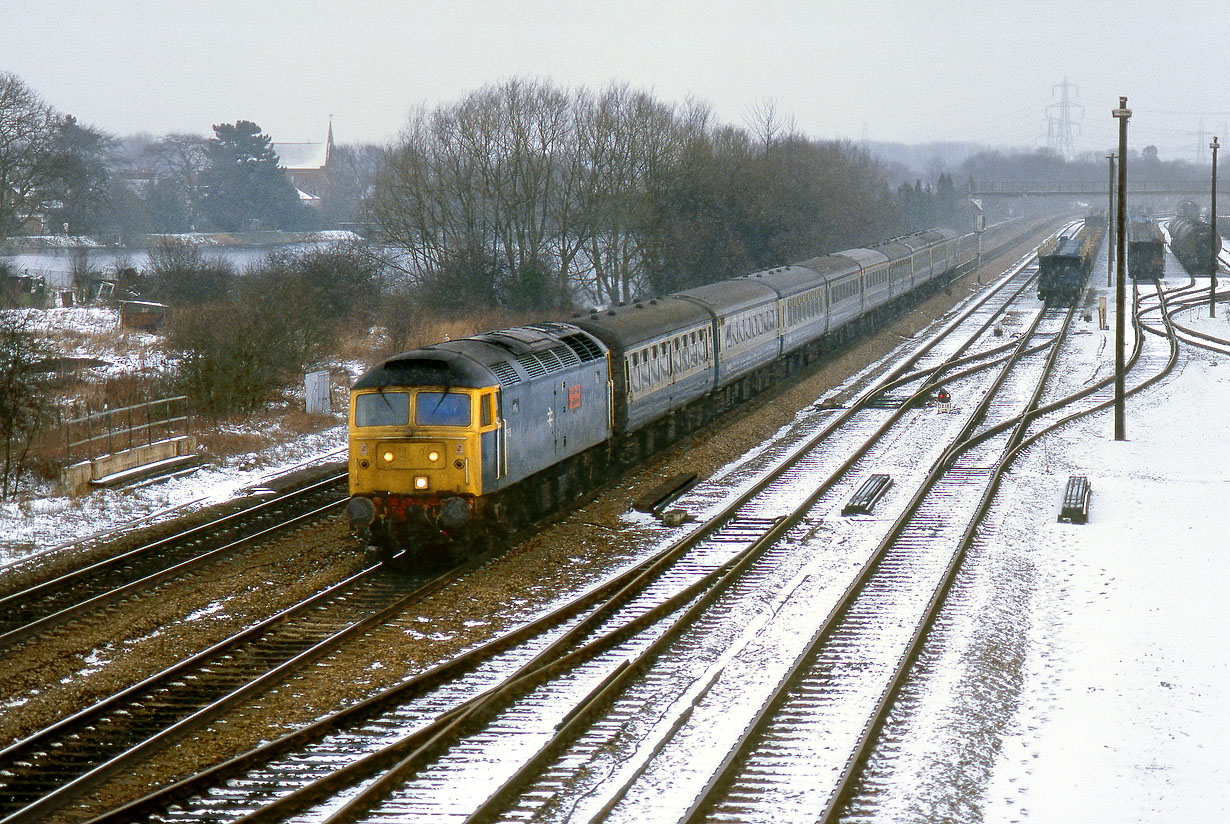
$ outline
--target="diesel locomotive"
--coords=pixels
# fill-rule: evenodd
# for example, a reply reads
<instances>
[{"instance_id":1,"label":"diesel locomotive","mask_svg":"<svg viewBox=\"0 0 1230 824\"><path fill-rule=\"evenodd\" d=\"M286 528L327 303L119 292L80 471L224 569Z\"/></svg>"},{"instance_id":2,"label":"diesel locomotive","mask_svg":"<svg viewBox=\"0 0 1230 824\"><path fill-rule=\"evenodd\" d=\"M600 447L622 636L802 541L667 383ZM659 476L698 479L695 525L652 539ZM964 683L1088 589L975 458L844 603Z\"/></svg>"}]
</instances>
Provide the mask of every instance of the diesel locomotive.
<instances>
[{"instance_id":1,"label":"diesel locomotive","mask_svg":"<svg viewBox=\"0 0 1230 824\"><path fill-rule=\"evenodd\" d=\"M1039 251L1039 268L1037 296L1049 305L1057 305L1074 302L1079 296L1085 284L1105 231L1105 219L1099 224L1088 219L1070 233L1059 235L1043 244Z\"/></svg>"},{"instance_id":2,"label":"diesel locomotive","mask_svg":"<svg viewBox=\"0 0 1230 824\"><path fill-rule=\"evenodd\" d=\"M1127 237L1127 266L1129 275L1136 280L1150 280L1164 277L1164 253L1165 243L1160 229L1152 217L1146 214L1137 213L1129 217Z\"/></svg>"},{"instance_id":3,"label":"diesel locomotive","mask_svg":"<svg viewBox=\"0 0 1230 824\"><path fill-rule=\"evenodd\" d=\"M975 237L935 228L866 248L852 249L664 296L580 314L567 322L543 322L430 345L391 357L362 375L352 387L349 426L349 518L354 528L387 556L406 548L459 555L486 531L510 529L537 519L779 380L920 290L937 288L976 253Z\"/></svg>"}]
</instances>

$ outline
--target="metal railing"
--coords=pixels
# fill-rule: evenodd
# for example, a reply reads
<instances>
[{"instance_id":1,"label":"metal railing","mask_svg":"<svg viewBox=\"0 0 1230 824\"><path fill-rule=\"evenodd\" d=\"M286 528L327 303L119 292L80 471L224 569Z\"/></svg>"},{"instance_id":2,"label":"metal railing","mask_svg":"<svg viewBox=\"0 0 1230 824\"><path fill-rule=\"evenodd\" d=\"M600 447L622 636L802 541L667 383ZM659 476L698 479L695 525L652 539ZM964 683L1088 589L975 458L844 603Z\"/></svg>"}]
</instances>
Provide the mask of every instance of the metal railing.
<instances>
[{"instance_id":1,"label":"metal railing","mask_svg":"<svg viewBox=\"0 0 1230 824\"><path fill-rule=\"evenodd\" d=\"M100 411L66 421L64 425L66 450L65 465L70 465L76 460L86 460L185 434L189 432L188 397L176 396L125 407Z\"/></svg>"}]
</instances>

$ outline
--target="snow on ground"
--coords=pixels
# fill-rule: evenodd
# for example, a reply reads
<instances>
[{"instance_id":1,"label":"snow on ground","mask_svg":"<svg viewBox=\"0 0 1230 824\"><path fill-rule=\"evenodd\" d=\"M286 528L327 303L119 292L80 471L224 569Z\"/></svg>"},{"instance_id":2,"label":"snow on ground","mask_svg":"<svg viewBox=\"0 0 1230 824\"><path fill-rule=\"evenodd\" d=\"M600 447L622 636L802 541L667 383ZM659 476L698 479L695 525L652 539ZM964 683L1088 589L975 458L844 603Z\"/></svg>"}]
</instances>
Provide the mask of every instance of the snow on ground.
<instances>
[{"instance_id":1,"label":"snow on ground","mask_svg":"<svg viewBox=\"0 0 1230 824\"><path fill-rule=\"evenodd\" d=\"M216 503L244 494L245 489L259 487L266 479L308 465L340 458L346 440L344 424L337 424L324 431L259 451L232 456L220 465L202 467L186 474L125 489L106 489L73 499L54 492L52 484L44 484L37 496L22 495L19 500L0 503L0 569L24 557L133 522L154 517L166 517L165 510L191 503L195 508ZM85 370L84 379L100 382L112 376L159 372L166 365L158 337L147 333L119 328L117 310L103 307L74 307L39 310L7 310L29 313L31 329L49 336L61 356L73 358L95 358L107 364ZM233 427L233 434L244 434L242 427Z\"/></svg>"},{"instance_id":2,"label":"snow on ground","mask_svg":"<svg viewBox=\"0 0 1230 824\"><path fill-rule=\"evenodd\" d=\"M4 567L24 557L134 522L168 517L165 513L169 508L191 505L188 511L243 496L259 488L270 479L297 469L343 459L346 439L345 425L339 424L318 433L260 451L233 456L218 466L204 466L189 473L128 488L99 490L73 499L59 494L28 500L3 503L0 507L0 576Z\"/></svg>"},{"instance_id":3,"label":"snow on ground","mask_svg":"<svg viewBox=\"0 0 1230 824\"><path fill-rule=\"evenodd\" d=\"M157 372L165 368L165 358L159 337L150 333L120 327L117 309L95 306L54 308L42 310L16 310L29 312L31 330L48 336L57 346L60 356L78 358L95 358L107 364L90 370L89 376L96 379L121 375L146 374Z\"/></svg>"},{"instance_id":4,"label":"snow on ground","mask_svg":"<svg viewBox=\"0 0 1230 824\"><path fill-rule=\"evenodd\" d=\"M1008 507L1041 574L1037 601L1041 620L1033 624L1016 721L1003 745L986 792L986 821L1218 821L1230 808L1230 751L1222 745L1230 736L1230 648L1221 642L1230 621L1230 602L1221 592L1230 575L1230 514L1226 507L1230 450L1218 412L1230 406L1230 360L1197 353L1165 384L1127 403L1126 441L1114 442L1111 410L1069 429L1021 462L1018 472L1043 481L1052 494L1035 506L1023 495ZM1060 524L1055 519L1067 474L1087 474L1093 487L1090 521L1085 525Z\"/></svg>"},{"instance_id":5,"label":"snow on ground","mask_svg":"<svg viewBox=\"0 0 1230 824\"><path fill-rule=\"evenodd\" d=\"M925 702L932 716L917 726L933 731L947 726L955 747L935 751L934 739L903 746L932 746L935 765L901 773L920 777L887 789L906 798L884 804L877 820L928 821L937 810L919 805L937 790L959 801L945 820L1007 822L1221 820L1230 809L1230 690L1230 647L1221 642L1230 622L1230 601L1221 592L1230 576L1230 448L1222 413L1230 407L1230 358L1191 351L1168 381L1127 401L1127 441L1114 442L1112 412L1101 412L1052 434L1015 463L994 515L999 554L1027 564L1025 573L990 566L985 574L1005 586L1031 589L1020 601L1027 613L1009 628L1020 653L1007 693L1011 696L992 741L972 742L959 736L960 715L978 715L955 693ZM0 569L20 557L184 503L221 501L310 460L320 460L344 447L343 425L296 442L234 458L225 465L130 490L104 490L76 500L54 497L0 506ZM1082 526L1055 522L1067 475L1087 474L1093 486L1090 522ZM960 746L984 746L975 760L986 768L964 797L953 786ZM1230 305L1212 319L1193 309L1182 322L1230 338Z\"/></svg>"}]
</instances>

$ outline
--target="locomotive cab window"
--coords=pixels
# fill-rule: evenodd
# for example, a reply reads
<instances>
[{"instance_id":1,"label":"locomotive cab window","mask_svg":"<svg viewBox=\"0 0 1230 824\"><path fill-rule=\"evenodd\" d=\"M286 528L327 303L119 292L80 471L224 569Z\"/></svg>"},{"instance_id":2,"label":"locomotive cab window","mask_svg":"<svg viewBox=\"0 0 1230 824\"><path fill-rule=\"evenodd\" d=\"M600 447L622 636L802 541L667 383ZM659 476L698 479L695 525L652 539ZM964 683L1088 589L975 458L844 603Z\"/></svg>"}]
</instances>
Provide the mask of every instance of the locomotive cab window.
<instances>
[{"instance_id":1,"label":"locomotive cab window","mask_svg":"<svg viewBox=\"0 0 1230 824\"><path fill-rule=\"evenodd\" d=\"M490 426L494 420L494 394L483 394L480 399L480 425L484 427Z\"/></svg>"},{"instance_id":2,"label":"locomotive cab window","mask_svg":"<svg viewBox=\"0 0 1230 824\"><path fill-rule=\"evenodd\" d=\"M415 424L421 426L469 426L471 422L471 414L470 395L462 393L450 393L422 391L417 393L415 407Z\"/></svg>"},{"instance_id":3,"label":"locomotive cab window","mask_svg":"<svg viewBox=\"0 0 1230 824\"><path fill-rule=\"evenodd\" d=\"M406 426L409 422L409 394L405 392L377 392L357 395L355 399L354 425L358 427L381 426Z\"/></svg>"}]
</instances>

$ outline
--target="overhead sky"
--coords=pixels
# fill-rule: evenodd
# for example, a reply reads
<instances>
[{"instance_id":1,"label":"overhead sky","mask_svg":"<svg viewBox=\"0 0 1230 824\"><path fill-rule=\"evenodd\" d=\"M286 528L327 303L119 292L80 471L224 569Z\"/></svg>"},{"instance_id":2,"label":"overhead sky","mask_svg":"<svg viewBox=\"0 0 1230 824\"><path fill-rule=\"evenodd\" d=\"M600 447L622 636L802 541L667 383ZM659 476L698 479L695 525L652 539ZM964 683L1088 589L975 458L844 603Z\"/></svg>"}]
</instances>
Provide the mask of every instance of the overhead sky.
<instances>
[{"instance_id":1,"label":"overhead sky","mask_svg":"<svg viewBox=\"0 0 1230 824\"><path fill-rule=\"evenodd\" d=\"M517 77L596 89L618 81L676 103L692 97L710 104L722 122L743 125L755 108L770 102L808 136L910 142L971 141L1030 148L1046 146L1061 115L1062 84L1067 78L1074 149L1103 152L1117 146L1117 126L1110 114L1120 95L1128 96L1130 148L1157 145L1163 158L1195 159L1216 132L1230 144L1230 51L1223 42L1225 18L1219 3L1176 0L1164 3L1135 0L855 0L758 0L741 4L696 0L557 1L551 0L171 0L0 0L0 70L16 74L55 107L112 134L191 132L209 135L213 123L253 120L276 141L321 141L332 115L337 142L393 142L413 106L452 103L482 86Z\"/></svg>"}]
</instances>

